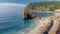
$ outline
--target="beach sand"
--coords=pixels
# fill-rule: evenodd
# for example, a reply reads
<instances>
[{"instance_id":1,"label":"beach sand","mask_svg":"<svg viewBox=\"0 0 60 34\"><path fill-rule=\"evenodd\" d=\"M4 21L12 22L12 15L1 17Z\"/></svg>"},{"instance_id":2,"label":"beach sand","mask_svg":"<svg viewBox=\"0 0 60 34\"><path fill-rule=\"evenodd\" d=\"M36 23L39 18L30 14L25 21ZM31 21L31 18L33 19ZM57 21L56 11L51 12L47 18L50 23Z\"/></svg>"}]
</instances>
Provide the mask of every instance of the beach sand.
<instances>
[{"instance_id":1,"label":"beach sand","mask_svg":"<svg viewBox=\"0 0 60 34\"><path fill-rule=\"evenodd\" d=\"M59 24L60 26L59 22L60 21L56 18L60 16L60 14L58 13L56 13L53 17L53 19L52 18L52 17L50 17L42 19L36 19L38 20L38 24L31 30L27 33L25 34L42 34L52 22L52 19L54 22L54 23L52 27L48 33L51 34L57 34L55 33L59 34L60 33L60 29L58 28L60 28ZM58 14L59 16L57 16Z\"/></svg>"},{"instance_id":2,"label":"beach sand","mask_svg":"<svg viewBox=\"0 0 60 34\"><path fill-rule=\"evenodd\" d=\"M48 25L51 21L51 19L50 18L46 18L46 19L43 20L45 21L38 19L39 20L38 23L35 28L34 28L28 33L25 34L42 34L43 30L46 30L44 29L50 25ZM49 23L48 24L48 22L49 22ZM45 25L46 25L46 26L45 27Z\"/></svg>"}]
</instances>

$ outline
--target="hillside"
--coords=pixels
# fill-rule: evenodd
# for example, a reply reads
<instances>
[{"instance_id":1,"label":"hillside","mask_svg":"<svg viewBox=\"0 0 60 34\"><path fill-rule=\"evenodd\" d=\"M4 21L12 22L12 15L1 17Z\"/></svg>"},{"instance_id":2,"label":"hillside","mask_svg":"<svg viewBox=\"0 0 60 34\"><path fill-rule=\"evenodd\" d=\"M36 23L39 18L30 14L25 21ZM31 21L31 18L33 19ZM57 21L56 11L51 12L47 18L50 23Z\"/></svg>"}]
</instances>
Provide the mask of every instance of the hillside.
<instances>
[{"instance_id":1,"label":"hillside","mask_svg":"<svg viewBox=\"0 0 60 34\"><path fill-rule=\"evenodd\" d=\"M50 11L54 12L55 10L60 9L60 2L56 2L54 1L52 2L33 2L27 5L25 9L25 11L36 12L46 12Z\"/></svg>"}]
</instances>

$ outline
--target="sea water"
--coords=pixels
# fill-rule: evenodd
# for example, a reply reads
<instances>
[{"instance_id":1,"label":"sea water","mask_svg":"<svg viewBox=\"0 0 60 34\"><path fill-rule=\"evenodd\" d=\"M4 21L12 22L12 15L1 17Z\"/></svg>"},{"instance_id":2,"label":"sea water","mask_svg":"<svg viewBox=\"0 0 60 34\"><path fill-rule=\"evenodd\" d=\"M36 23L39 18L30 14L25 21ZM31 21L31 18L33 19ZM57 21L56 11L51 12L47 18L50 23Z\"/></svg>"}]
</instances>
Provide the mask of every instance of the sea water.
<instances>
[{"instance_id":1,"label":"sea water","mask_svg":"<svg viewBox=\"0 0 60 34\"><path fill-rule=\"evenodd\" d=\"M24 25L23 14L22 9L25 8L21 6L16 4L7 4L3 3L5 4L0 4L0 34L24 34L22 30L24 29Z\"/></svg>"},{"instance_id":2,"label":"sea water","mask_svg":"<svg viewBox=\"0 0 60 34\"><path fill-rule=\"evenodd\" d=\"M53 13L47 13L37 12L33 12L33 14L34 14L38 17L43 18L47 17L52 16L55 14Z\"/></svg>"},{"instance_id":3,"label":"sea water","mask_svg":"<svg viewBox=\"0 0 60 34\"><path fill-rule=\"evenodd\" d=\"M31 20L25 20L24 23L26 25L23 25L27 28L24 29L25 34L28 33L33 29L40 23L39 20L35 20L29 19ZM37 17L42 18L46 18L50 16L53 16L55 14L53 13L45 13L37 12L39 13L34 12L33 15L34 13Z\"/></svg>"},{"instance_id":4,"label":"sea water","mask_svg":"<svg viewBox=\"0 0 60 34\"><path fill-rule=\"evenodd\" d=\"M0 34L23 34L27 33L33 29L38 23L38 20L31 20L33 19L27 20L23 20L23 12L21 11L22 9L22 7L15 5L5 5L7 6L3 5L5 6L0 6ZM46 13L36 13L34 14L38 16L36 17L47 17L53 15L53 12L52 14Z\"/></svg>"}]
</instances>

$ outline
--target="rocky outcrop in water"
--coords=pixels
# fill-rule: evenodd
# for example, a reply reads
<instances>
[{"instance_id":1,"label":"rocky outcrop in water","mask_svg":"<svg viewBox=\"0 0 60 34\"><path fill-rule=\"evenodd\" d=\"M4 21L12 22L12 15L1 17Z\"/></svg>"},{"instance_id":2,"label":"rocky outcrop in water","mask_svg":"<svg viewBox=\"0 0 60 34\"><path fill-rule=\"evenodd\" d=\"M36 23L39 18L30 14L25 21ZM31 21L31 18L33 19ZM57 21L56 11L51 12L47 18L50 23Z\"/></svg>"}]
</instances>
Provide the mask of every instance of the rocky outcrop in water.
<instances>
[{"instance_id":1,"label":"rocky outcrop in water","mask_svg":"<svg viewBox=\"0 0 60 34\"><path fill-rule=\"evenodd\" d=\"M37 18L36 17L33 13L26 11L24 11L24 20L31 19Z\"/></svg>"}]
</instances>

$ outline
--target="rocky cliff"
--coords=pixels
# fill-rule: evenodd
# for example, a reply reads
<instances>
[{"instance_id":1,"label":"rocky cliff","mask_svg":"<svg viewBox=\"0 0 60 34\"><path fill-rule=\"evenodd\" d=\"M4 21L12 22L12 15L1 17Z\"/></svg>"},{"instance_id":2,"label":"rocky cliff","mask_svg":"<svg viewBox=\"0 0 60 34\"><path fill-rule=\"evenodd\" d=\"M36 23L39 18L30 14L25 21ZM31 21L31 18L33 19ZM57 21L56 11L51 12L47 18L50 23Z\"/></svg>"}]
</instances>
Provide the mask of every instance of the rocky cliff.
<instances>
[{"instance_id":1,"label":"rocky cliff","mask_svg":"<svg viewBox=\"0 0 60 34\"><path fill-rule=\"evenodd\" d=\"M24 11L24 20L31 19L33 19L37 17L32 13L28 11Z\"/></svg>"}]
</instances>

